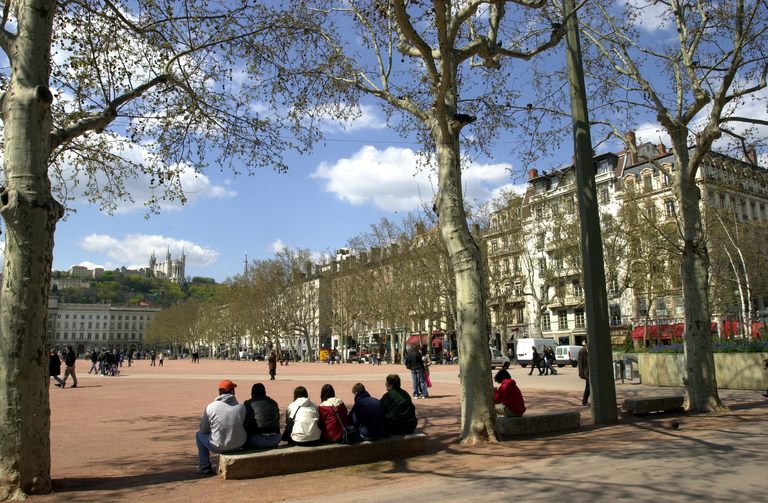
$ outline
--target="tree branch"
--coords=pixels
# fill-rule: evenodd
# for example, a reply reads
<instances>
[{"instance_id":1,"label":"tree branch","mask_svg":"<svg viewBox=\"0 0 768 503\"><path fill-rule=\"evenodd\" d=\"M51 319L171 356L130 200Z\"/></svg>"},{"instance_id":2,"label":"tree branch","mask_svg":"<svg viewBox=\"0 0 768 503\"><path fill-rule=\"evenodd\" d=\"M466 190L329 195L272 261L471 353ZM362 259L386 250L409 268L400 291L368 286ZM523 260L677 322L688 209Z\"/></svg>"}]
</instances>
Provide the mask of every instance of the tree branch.
<instances>
[{"instance_id":1,"label":"tree branch","mask_svg":"<svg viewBox=\"0 0 768 503\"><path fill-rule=\"evenodd\" d=\"M60 129L52 133L50 138L51 150L53 150L65 143L89 131L103 131L118 115L118 111L119 107L141 96L149 90L171 80L168 75L161 75L132 90L132 91L116 98L109 103L102 111L93 113L82 119L66 127Z\"/></svg>"}]
</instances>

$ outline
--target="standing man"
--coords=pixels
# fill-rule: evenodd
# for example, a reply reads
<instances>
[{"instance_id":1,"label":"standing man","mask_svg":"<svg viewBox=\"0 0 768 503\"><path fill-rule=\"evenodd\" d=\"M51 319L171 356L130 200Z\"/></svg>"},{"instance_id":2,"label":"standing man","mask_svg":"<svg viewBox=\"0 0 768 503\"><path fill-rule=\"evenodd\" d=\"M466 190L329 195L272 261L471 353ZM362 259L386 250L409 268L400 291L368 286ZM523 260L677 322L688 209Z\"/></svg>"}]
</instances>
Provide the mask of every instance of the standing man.
<instances>
[{"instance_id":1,"label":"standing man","mask_svg":"<svg viewBox=\"0 0 768 503\"><path fill-rule=\"evenodd\" d=\"M157 356L155 351L153 349L150 354L151 364L149 365L154 366L156 366L156 360Z\"/></svg>"},{"instance_id":2,"label":"standing man","mask_svg":"<svg viewBox=\"0 0 768 503\"><path fill-rule=\"evenodd\" d=\"M71 375L73 380L73 384L71 388L77 388L77 377L75 371L76 360L77 356L72 346L71 345L67 347L67 351L64 357L65 369L64 376L61 385L62 388L64 388L66 384L67 378Z\"/></svg>"},{"instance_id":3,"label":"standing man","mask_svg":"<svg viewBox=\"0 0 768 503\"><path fill-rule=\"evenodd\" d=\"M271 351L268 357L268 365L270 380L275 380L276 371L277 363L277 358L275 352Z\"/></svg>"},{"instance_id":4,"label":"standing man","mask_svg":"<svg viewBox=\"0 0 768 503\"><path fill-rule=\"evenodd\" d=\"M588 352L586 342L577 357L577 364L579 377L585 380L585 387L582 400L582 406L588 406L589 402L590 390L589 373Z\"/></svg>"},{"instance_id":5,"label":"standing man","mask_svg":"<svg viewBox=\"0 0 768 503\"><path fill-rule=\"evenodd\" d=\"M424 365L421 354L418 350L418 346L412 346L405 356L404 363L407 369L411 370L412 383L413 387L413 397L418 399L421 398L428 398L429 394L427 389L424 372Z\"/></svg>"},{"instance_id":6,"label":"standing man","mask_svg":"<svg viewBox=\"0 0 768 503\"><path fill-rule=\"evenodd\" d=\"M198 474L211 475L213 471L210 460L210 452L223 453L240 450L246 442L247 436L244 426L246 412L244 406L238 402L235 396L236 384L226 378L219 383L218 388L219 396L206 407L201 419L199 430L196 434L196 440L199 457Z\"/></svg>"}]
</instances>

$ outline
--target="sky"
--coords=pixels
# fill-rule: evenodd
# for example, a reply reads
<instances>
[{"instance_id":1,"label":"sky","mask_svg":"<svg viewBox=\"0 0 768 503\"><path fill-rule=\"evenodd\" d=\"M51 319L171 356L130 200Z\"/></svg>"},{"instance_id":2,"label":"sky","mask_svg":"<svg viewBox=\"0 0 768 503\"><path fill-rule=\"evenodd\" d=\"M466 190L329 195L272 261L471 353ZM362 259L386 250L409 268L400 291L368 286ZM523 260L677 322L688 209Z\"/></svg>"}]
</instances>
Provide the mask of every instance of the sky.
<instances>
[{"instance_id":1,"label":"sky","mask_svg":"<svg viewBox=\"0 0 768 503\"><path fill-rule=\"evenodd\" d=\"M251 176L232 177L215 173L188 177L184 185L190 200L185 206L165 207L160 215L148 216L140 203L124 207L111 216L101 213L94 205L80 204L56 228L53 270L67 270L76 264L108 269L146 267L153 251L161 260L169 248L174 259L184 250L187 259L186 276L212 277L219 282L242 272L246 253L249 260L271 258L280 247L306 248L318 254L345 246L349 238L366 231L383 217L396 220L421 206L422 201L432 201L435 189L435 174L416 170L415 152L419 145L403 139L386 129L383 113L373 107L364 109L365 115L345 130L327 131L328 139L307 156L287 155L289 170L282 174L266 168ZM499 160L486 163L472 163L464 172L465 193L468 200L486 202L494 192L512 183L513 164ZM141 194L138 186L133 194Z\"/></svg>"},{"instance_id":2,"label":"sky","mask_svg":"<svg viewBox=\"0 0 768 503\"><path fill-rule=\"evenodd\" d=\"M189 173L181 179L189 201L183 206L166 206L159 215L148 215L141 203L147 194L148 180L137 178L129 188L137 204L123 205L113 216L103 213L95 206L78 202L56 228L53 270L67 270L76 264L107 269L147 267L151 253L162 259L168 249L174 258L186 253L186 275L208 277L223 281L242 272L245 259L268 259L282 247L305 248L319 254L345 246L349 239L368 230L383 217L395 220L433 200L437 180L433 172L417 169L414 155L419 145L387 129L384 113L372 102L363 105L360 118L344 126L329 124L325 132L327 138L308 155L286 154L287 174L265 169L250 176L235 177L212 168L205 176ZM511 155L509 146L501 143L491 157L464 165L463 175L465 198L478 205L510 187L523 190L527 168ZM641 29L648 34L673 37L675 32L658 19L655 2L651 2L640 22ZM639 141L670 142L654 122L639 119L636 128ZM570 163L570 150L566 147L559 157L546 160L549 168ZM622 148L615 144L606 146L597 153ZM760 109L744 112L761 115Z\"/></svg>"}]
</instances>

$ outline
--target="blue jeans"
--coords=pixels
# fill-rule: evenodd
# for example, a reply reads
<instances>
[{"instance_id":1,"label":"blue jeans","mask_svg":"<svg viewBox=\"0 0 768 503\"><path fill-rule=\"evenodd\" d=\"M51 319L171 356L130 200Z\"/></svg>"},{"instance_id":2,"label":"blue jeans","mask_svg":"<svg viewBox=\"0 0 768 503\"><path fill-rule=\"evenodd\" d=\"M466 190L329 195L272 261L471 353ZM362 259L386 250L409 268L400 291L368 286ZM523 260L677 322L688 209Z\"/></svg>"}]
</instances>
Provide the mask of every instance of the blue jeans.
<instances>
[{"instance_id":1,"label":"blue jeans","mask_svg":"<svg viewBox=\"0 0 768 503\"><path fill-rule=\"evenodd\" d=\"M209 443L211 435L210 433L203 433L197 430L196 435L196 442L198 450L199 460L199 464L204 466L210 464L210 454L211 448Z\"/></svg>"},{"instance_id":2,"label":"blue jeans","mask_svg":"<svg viewBox=\"0 0 768 503\"><path fill-rule=\"evenodd\" d=\"M413 390L413 396L422 396L427 397L429 396L424 375L424 369L411 369L412 376Z\"/></svg>"},{"instance_id":3,"label":"blue jeans","mask_svg":"<svg viewBox=\"0 0 768 503\"><path fill-rule=\"evenodd\" d=\"M247 448L258 449L267 449L276 447L281 440L281 432L276 432L271 434L266 434L248 435L248 439L246 445Z\"/></svg>"}]
</instances>

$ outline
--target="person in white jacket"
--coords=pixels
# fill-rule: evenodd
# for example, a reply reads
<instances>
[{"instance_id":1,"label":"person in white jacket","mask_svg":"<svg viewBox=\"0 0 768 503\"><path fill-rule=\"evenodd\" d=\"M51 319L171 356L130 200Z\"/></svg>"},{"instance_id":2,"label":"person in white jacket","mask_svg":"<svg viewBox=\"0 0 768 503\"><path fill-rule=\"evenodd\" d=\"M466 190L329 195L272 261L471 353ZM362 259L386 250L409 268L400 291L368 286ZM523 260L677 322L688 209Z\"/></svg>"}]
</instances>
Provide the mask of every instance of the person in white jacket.
<instances>
[{"instance_id":1,"label":"person in white jacket","mask_svg":"<svg viewBox=\"0 0 768 503\"><path fill-rule=\"evenodd\" d=\"M220 382L218 388L219 396L207 406L202 416L199 429L196 435L196 439L199 457L199 465L196 473L203 474L213 474L210 458L210 452L223 453L240 450L246 442L247 436L244 426L245 408L243 404L239 403L235 397L235 389L237 385L231 381L225 379Z\"/></svg>"},{"instance_id":2,"label":"person in white jacket","mask_svg":"<svg viewBox=\"0 0 768 503\"><path fill-rule=\"evenodd\" d=\"M308 397L308 393L305 387L299 386L294 389L294 401L288 405L286 412L286 425L292 424L289 435L284 436L284 440L293 445L301 445L305 446L317 444L321 437L321 430L319 426L319 415L317 407Z\"/></svg>"}]
</instances>

